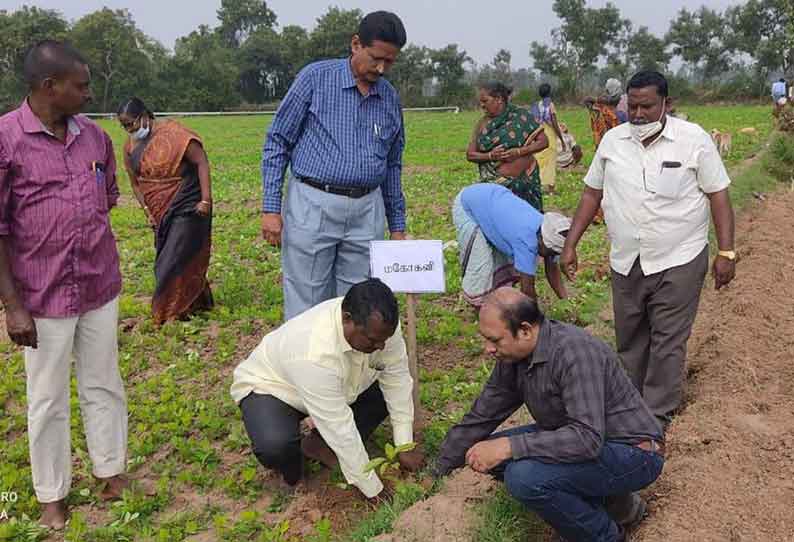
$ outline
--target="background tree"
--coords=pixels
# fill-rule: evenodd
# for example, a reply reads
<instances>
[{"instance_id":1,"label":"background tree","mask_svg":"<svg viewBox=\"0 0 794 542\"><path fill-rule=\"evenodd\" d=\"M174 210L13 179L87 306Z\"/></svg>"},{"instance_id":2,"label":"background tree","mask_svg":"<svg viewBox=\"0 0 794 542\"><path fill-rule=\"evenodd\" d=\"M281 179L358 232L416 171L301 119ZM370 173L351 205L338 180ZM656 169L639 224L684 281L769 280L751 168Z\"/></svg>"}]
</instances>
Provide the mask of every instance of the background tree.
<instances>
[{"instance_id":1,"label":"background tree","mask_svg":"<svg viewBox=\"0 0 794 542\"><path fill-rule=\"evenodd\" d=\"M277 19L276 14L268 8L267 3L262 0L221 0L221 6L217 11L217 15L220 22L218 29L223 41L228 47L239 48L253 32L263 29L271 29L275 26Z\"/></svg>"},{"instance_id":2,"label":"background tree","mask_svg":"<svg viewBox=\"0 0 794 542\"><path fill-rule=\"evenodd\" d=\"M677 17L671 23L670 28L665 38L666 42L672 46L672 52L679 57L690 66L692 75L703 81L711 81L726 71L730 66L730 50L726 43L726 23L721 14L704 6L697 11L689 12L685 7L680 10Z\"/></svg>"},{"instance_id":3,"label":"background tree","mask_svg":"<svg viewBox=\"0 0 794 542\"><path fill-rule=\"evenodd\" d=\"M441 49L431 50L430 57L433 75L437 81L441 95L451 101L469 100L471 91L463 82L465 71L465 64L472 61L465 50L459 50L457 44L451 44Z\"/></svg>"},{"instance_id":4,"label":"background tree","mask_svg":"<svg viewBox=\"0 0 794 542\"><path fill-rule=\"evenodd\" d=\"M727 9L725 15L726 27L729 31L728 41L731 48L749 56L763 92L767 86L767 80L772 72L781 71L789 77L794 76L794 4L789 0L749 0L746 4L734 6Z\"/></svg>"},{"instance_id":5,"label":"background tree","mask_svg":"<svg viewBox=\"0 0 794 542\"><path fill-rule=\"evenodd\" d=\"M626 57L627 63L630 67L632 72L643 70L655 70L661 72L666 72L672 56L667 50L667 45L664 40L650 33L647 27L643 26L634 33L628 39L626 50Z\"/></svg>"},{"instance_id":6,"label":"background tree","mask_svg":"<svg viewBox=\"0 0 794 542\"><path fill-rule=\"evenodd\" d=\"M151 60L157 56L159 46L137 28L128 10L112 10L104 8L81 18L76 22L70 33L70 37L74 44L85 56L90 65L97 104L100 111L111 111L118 102L130 95L140 94L147 88L156 69Z\"/></svg>"},{"instance_id":7,"label":"background tree","mask_svg":"<svg viewBox=\"0 0 794 542\"><path fill-rule=\"evenodd\" d=\"M561 90L565 94L572 95L576 93L584 76L595 71L596 63L607 56L609 44L614 44L628 23L620 17L619 9L608 1L603 8L587 8L584 0L555 0L552 8L563 23L551 31L552 47L535 42L530 45L530 54L534 61L536 69L559 77Z\"/></svg>"},{"instance_id":8,"label":"background tree","mask_svg":"<svg viewBox=\"0 0 794 542\"><path fill-rule=\"evenodd\" d=\"M401 52L387 77L399 92L403 103L417 104L424 102L423 89L425 80L432 77L432 66L430 58L430 50L425 47L408 44Z\"/></svg>"},{"instance_id":9,"label":"background tree","mask_svg":"<svg viewBox=\"0 0 794 542\"><path fill-rule=\"evenodd\" d=\"M63 39L67 36L68 24L57 11L40 9L41 8L24 6L17 11L10 13L5 10L0 10L0 112L10 109L16 106L28 90L23 78L22 69L25 55L31 46L44 39Z\"/></svg>"},{"instance_id":10,"label":"background tree","mask_svg":"<svg viewBox=\"0 0 794 542\"><path fill-rule=\"evenodd\" d=\"M165 108L187 111L204 111L221 110L236 106L241 100L237 89L238 71L232 50L225 46L220 35L205 25L201 25L198 29L187 36L177 40L174 55L169 61L166 71L169 75L169 93Z\"/></svg>"},{"instance_id":11,"label":"background tree","mask_svg":"<svg viewBox=\"0 0 794 542\"><path fill-rule=\"evenodd\" d=\"M350 44L352 36L357 33L358 27L363 14L359 9L345 10L332 6L326 13L317 19L317 25L310 35L309 42L310 60L317 60L333 58L342 58L350 55Z\"/></svg>"}]
</instances>

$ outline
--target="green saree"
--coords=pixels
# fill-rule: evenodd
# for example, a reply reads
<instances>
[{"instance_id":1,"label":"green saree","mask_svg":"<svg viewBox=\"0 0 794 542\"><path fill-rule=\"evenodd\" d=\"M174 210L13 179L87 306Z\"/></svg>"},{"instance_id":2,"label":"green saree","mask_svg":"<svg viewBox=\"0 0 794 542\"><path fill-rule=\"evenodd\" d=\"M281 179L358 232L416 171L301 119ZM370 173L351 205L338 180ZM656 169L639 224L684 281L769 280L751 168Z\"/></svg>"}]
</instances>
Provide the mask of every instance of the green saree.
<instances>
[{"instance_id":1,"label":"green saree","mask_svg":"<svg viewBox=\"0 0 794 542\"><path fill-rule=\"evenodd\" d=\"M477 136L477 151L486 153L501 145L508 149L515 148L523 146L528 137L539 128L532 114L528 111L508 103L502 113L485 123ZM535 160L529 168L516 177L508 178L498 173L500 161L487 161L479 164L480 182L496 182L505 186L540 212L543 212L542 190L539 169Z\"/></svg>"}]
</instances>

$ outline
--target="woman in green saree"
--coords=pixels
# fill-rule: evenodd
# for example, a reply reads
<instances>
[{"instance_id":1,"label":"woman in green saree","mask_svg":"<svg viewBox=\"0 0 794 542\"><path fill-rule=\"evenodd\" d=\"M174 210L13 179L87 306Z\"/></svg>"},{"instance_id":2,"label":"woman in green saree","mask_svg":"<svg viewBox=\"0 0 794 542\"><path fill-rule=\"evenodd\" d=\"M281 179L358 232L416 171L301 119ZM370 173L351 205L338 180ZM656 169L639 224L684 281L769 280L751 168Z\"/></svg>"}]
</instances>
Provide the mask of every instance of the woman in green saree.
<instances>
[{"instance_id":1,"label":"woman in green saree","mask_svg":"<svg viewBox=\"0 0 794 542\"><path fill-rule=\"evenodd\" d=\"M532 114L527 110L513 105L509 100L512 90L500 82L488 82L479 87L479 103L485 114L475 127L467 151L467 159L471 162L478 164L481 182L495 182L505 186L540 212L543 212L542 191L538 165L533 155L548 146L548 141L542 127L536 123Z\"/></svg>"}]
</instances>

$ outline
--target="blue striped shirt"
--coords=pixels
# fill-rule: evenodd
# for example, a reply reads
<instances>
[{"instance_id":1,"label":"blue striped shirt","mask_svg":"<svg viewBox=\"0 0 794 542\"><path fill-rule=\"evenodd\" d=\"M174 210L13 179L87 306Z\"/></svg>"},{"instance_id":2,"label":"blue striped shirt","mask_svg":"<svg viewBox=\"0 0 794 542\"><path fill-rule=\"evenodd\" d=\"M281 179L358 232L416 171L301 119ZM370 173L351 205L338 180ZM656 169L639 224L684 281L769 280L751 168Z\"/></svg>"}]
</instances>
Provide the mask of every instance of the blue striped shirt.
<instances>
[{"instance_id":1,"label":"blue striped shirt","mask_svg":"<svg viewBox=\"0 0 794 542\"><path fill-rule=\"evenodd\" d=\"M347 187L381 187L390 231L405 231L405 203L401 185L402 153L405 141L401 107L397 92L389 82L382 78L372 85L368 96L362 96L357 87L348 58L315 62L301 70L279 107L264 143L262 160L263 212L277 213L281 212L282 193L285 171L288 164L295 176L312 178L333 185Z\"/></svg>"}]
</instances>

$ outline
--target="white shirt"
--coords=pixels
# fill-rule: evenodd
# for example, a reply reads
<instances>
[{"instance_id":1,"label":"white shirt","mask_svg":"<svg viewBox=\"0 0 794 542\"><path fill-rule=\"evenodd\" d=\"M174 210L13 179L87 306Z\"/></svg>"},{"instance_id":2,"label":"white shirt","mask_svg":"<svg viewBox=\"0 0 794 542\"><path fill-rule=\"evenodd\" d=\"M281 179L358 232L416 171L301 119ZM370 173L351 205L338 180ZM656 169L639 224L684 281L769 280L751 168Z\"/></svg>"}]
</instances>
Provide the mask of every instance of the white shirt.
<instances>
[{"instance_id":1,"label":"white shirt","mask_svg":"<svg viewBox=\"0 0 794 542\"><path fill-rule=\"evenodd\" d=\"M710 205L706 195L726 189L731 183L715 145L708 134L698 125L667 115L665 126L659 138L646 148L632 137L629 122L608 130L601 142L584 181L591 188L603 191L602 206L611 244L610 260L612 269L622 275L627 276L638 256L643 273L648 275L691 262L708 243Z\"/></svg>"},{"instance_id":2,"label":"white shirt","mask_svg":"<svg viewBox=\"0 0 794 542\"><path fill-rule=\"evenodd\" d=\"M237 404L251 393L270 394L311 417L324 440L335 453L348 483L355 485L368 497L376 496L384 487L375 472L362 472L370 459L355 424L350 405L377 380L386 402L390 417L396 446L413 442L413 422L414 414L412 396L413 382L409 371L407 353L399 324L393 336L388 339L383 350L372 354L365 354L354 350L343 336L341 297L323 302L290 320L264 337L251 355L235 369L230 392Z\"/></svg>"}]
</instances>

